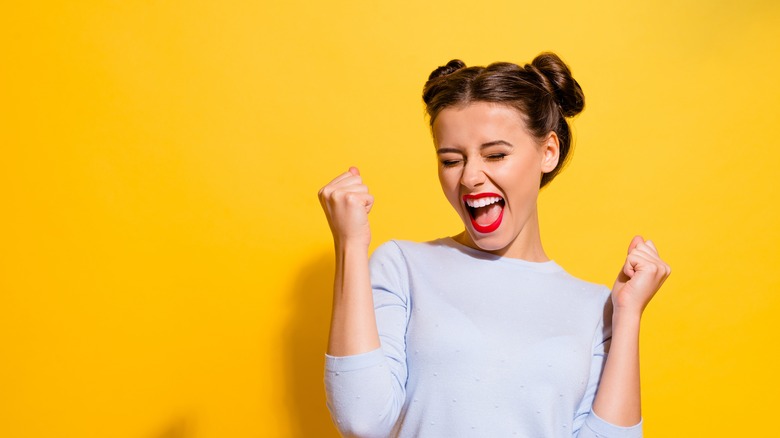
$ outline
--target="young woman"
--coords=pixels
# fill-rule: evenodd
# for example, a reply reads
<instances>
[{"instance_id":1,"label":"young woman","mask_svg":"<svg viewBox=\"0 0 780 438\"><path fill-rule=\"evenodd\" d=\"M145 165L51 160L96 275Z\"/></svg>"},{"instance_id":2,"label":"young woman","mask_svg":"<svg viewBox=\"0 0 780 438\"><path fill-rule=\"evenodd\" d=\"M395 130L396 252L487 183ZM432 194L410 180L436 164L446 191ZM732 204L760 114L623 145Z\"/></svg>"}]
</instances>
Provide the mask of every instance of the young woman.
<instances>
[{"instance_id":1,"label":"young woman","mask_svg":"<svg viewBox=\"0 0 780 438\"><path fill-rule=\"evenodd\" d=\"M540 237L537 209L538 191L552 180L566 161L572 139L566 118L577 114L584 108L584 95L565 64L554 54L545 52L523 67L508 62L469 68L456 59L432 72L423 92L439 162L438 173L443 192L465 225L464 233L424 243L392 241L378 247L369 260L370 230L367 216L374 201L355 167L335 178L318 193L333 234L336 258L333 310L325 373L328 406L339 429L345 436L396 437L635 437L642 436L638 347L640 319L644 309L671 271L651 241L635 236L629 245L627 258L612 289L573 278L545 254Z\"/></svg>"}]
</instances>

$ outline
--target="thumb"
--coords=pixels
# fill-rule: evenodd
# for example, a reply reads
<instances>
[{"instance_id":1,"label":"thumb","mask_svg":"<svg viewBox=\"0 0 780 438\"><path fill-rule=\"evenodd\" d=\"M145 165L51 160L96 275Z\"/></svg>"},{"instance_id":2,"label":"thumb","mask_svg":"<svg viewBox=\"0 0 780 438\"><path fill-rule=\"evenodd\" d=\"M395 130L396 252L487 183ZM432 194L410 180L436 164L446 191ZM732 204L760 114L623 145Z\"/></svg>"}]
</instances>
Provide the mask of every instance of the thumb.
<instances>
[{"instance_id":1,"label":"thumb","mask_svg":"<svg viewBox=\"0 0 780 438\"><path fill-rule=\"evenodd\" d=\"M635 235L637 236L634 236L630 244L628 249L628 253L629 253L637 246L641 243L644 243L644 239L639 235Z\"/></svg>"},{"instance_id":2,"label":"thumb","mask_svg":"<svg viewBox=\"0 0 780 438\"><path fill-rule=\"evenodd\" d=\"M613 285L613 293L623 288L628 282L632 278L626 272L625 265L620 271L617 276Z\"/></svg>"},{"instance_id":3,"label":"thumb","mask_svg":"<svg viewBox=\"0 0 780 438\"><path fill-rule=\"evenodd\" d=\"M360 174L360 172L358 168L354 166L352 166L349 168L349 172L354 176L359 176Z\"/></svg>"}]
</instances>

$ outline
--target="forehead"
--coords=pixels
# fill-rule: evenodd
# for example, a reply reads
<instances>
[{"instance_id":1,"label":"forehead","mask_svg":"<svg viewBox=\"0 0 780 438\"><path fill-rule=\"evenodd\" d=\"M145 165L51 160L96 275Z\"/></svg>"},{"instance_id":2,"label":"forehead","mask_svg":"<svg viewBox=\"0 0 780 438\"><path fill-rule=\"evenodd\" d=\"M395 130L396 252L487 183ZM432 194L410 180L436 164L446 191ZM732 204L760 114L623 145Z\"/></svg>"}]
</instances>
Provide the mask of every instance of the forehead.
<instances>
[{"instance_id":1,"label":"forehead","mask_svg":"<svg viewBox=\"0 0 780 438\"><path fill-rule=\"evenodd\" d=\"M481 144L485 142L503 139L508 141L512 138L516 142L530 136L527 132L522 113L511 107L504 105L486 102L474 102L463 106L447 107L440 112L434 121L432 128L434 143L438 145L443 144L450 146L467 146L471 144Z\"/></svg>"}]
</instances>

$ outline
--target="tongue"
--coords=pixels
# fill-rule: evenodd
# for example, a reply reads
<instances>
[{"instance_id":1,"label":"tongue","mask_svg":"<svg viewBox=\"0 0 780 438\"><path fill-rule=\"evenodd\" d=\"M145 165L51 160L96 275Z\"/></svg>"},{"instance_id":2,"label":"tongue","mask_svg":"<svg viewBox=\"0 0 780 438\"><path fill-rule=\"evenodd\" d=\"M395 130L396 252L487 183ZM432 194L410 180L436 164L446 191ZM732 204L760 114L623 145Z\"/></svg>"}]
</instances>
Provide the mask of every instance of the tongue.
<instances>
[{"instance_id":1,"label":"tongue","mask_svg":"<svg viewBox=\"0 0 780 438\"><path fill-rule=\"evenodd\" d=\"M498 203L494 203L484 207L480 207L475 209L473 214L475 222L481 226L488 226L494 223L498 218L502 210L502 206Z\"/></svg>"}]
</instances>

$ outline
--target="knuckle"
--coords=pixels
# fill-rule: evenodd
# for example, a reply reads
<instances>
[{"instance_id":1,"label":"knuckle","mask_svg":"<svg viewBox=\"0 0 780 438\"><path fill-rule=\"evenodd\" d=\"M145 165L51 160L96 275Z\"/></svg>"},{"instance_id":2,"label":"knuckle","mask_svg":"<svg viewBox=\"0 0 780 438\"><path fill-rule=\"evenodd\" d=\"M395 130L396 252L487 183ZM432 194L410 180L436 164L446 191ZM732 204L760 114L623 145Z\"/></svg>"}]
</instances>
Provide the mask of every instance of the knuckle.
<instances>
[{"instance_id":1,"label":"knuckle","mask_svg":"<svg viewBox=\"0 0 780 438\"><path fill-rule=\"evenodd\" d=\"M336 203L341 203L348 202L349 200L349 195L348 193L340 192L335 192L333 196L333 202Z\"/></svg>"},{"instance_id":2,"label":"knuckle","mask_svg":"<svg viewBox=\"0 0 780 438\"><path fill-rule=\"evenodd\" d=\"M349 192L344 195L344 199L348 202L351 203L356 201L358 196L358 194L353 192Z\"/></svg>"}]
</instances>

